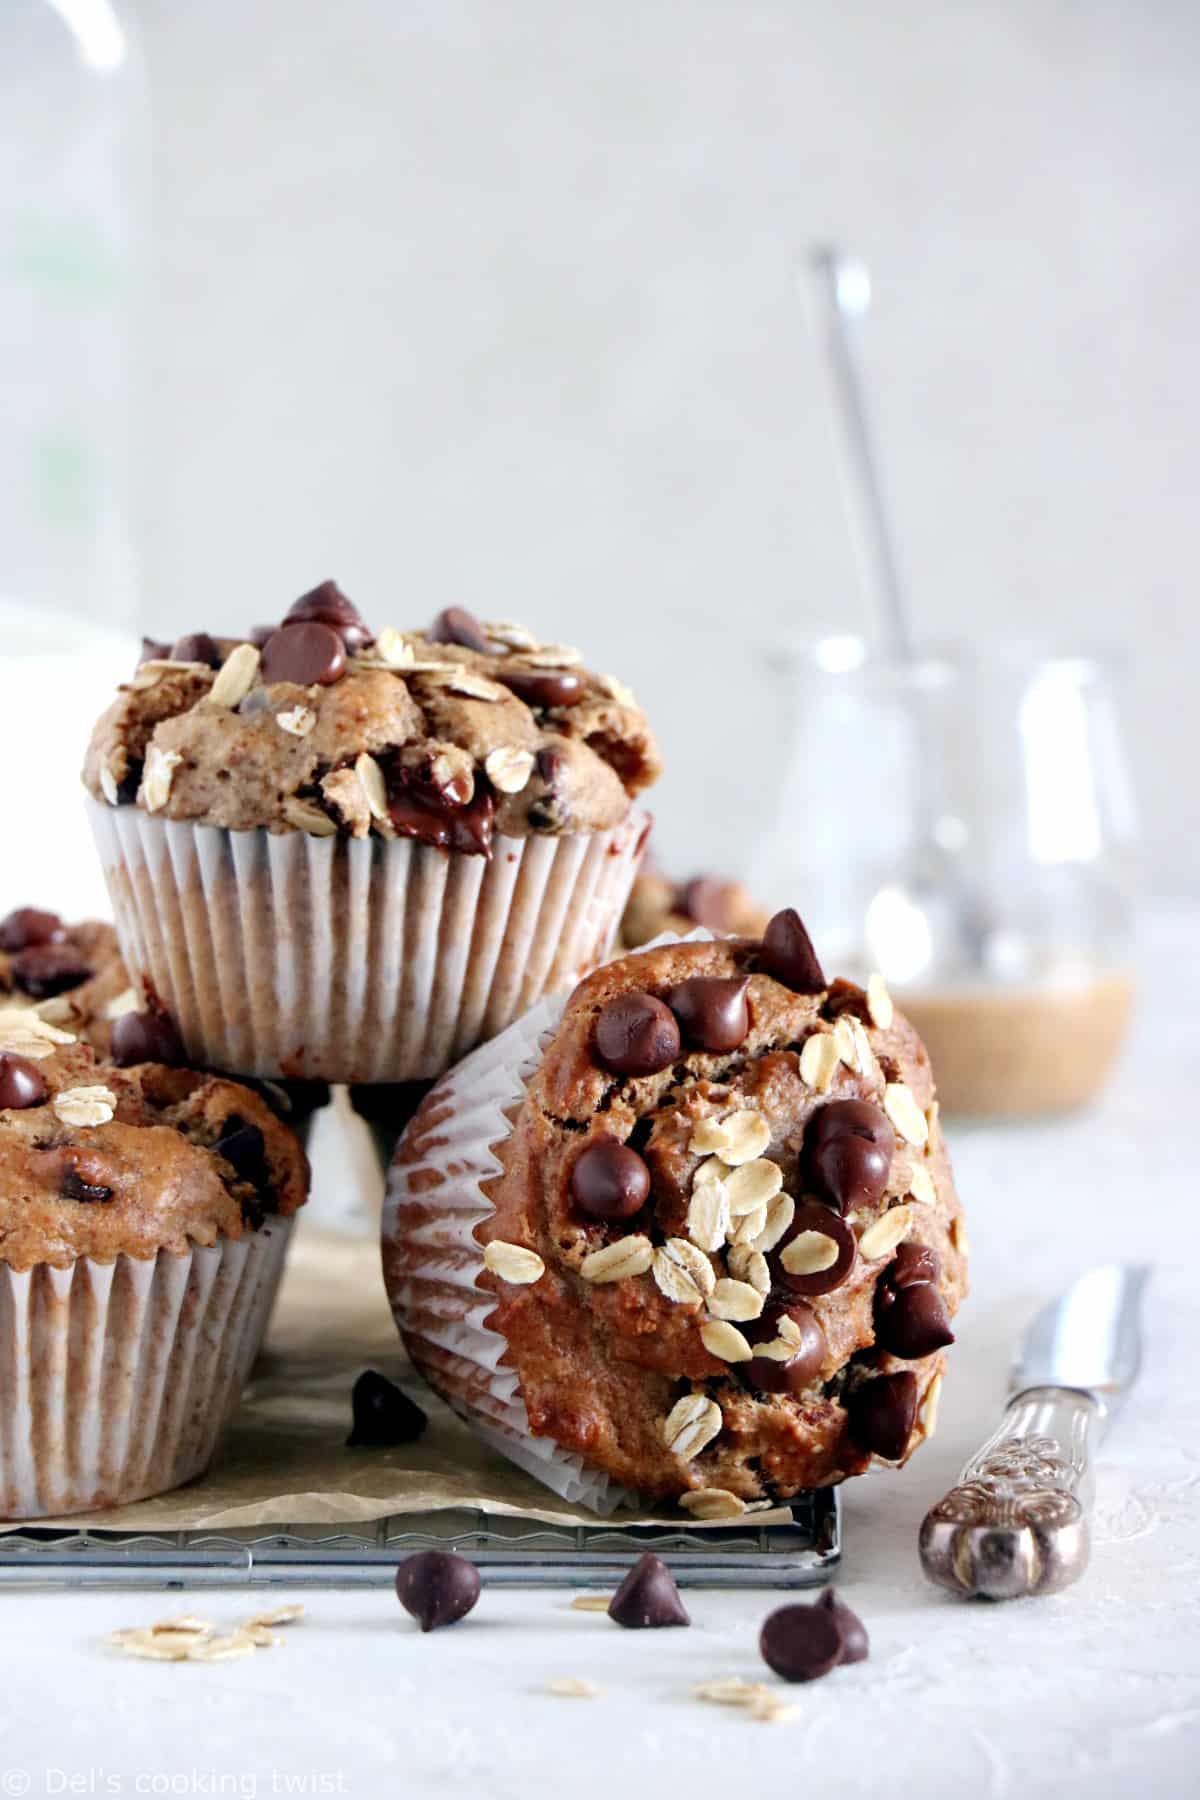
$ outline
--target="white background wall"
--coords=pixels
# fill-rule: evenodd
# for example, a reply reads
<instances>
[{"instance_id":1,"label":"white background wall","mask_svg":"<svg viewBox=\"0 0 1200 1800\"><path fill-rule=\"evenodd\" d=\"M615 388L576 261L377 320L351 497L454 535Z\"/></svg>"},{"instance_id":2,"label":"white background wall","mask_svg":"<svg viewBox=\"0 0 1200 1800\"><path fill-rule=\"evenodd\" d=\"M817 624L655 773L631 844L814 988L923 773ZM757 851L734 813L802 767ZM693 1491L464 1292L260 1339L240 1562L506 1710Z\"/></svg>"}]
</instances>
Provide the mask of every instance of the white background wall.
<instances>
[{"instance_id":1,"label":"white background wall","mask_svg":"<svg viewBox=\"0 0 1200 1800\"><path fill-rule=\"evenodd\" d=\"M829 447L824 388L794 290L798 251L832 233L870 258L878 292L869 356L905 567L928 631L1128 644L1138 663L1129 719L1157 888L1200 891L1196 576L1200 114L1200 7L1182 0L343 0L142 0L154 97L158 310L151 358L154 441L147 623L162 631L255 623L333 573L376 622L419 623L448 601L525 618L635 682L672 758L656 803L665 853L684 866L731 860L745 849L753 798L769 790L779 713L759 660L773 638L863 622Z\"/></svg>"}]
</instances>

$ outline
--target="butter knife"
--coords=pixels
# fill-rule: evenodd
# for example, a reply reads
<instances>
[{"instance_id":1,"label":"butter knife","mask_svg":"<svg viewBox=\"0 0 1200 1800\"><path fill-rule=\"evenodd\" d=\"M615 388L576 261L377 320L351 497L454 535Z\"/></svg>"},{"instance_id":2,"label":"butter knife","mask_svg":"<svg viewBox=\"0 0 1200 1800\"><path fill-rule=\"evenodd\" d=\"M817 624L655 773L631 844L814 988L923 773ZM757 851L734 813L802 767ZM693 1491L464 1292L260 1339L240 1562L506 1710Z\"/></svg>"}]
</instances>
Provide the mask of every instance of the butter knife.
<instances>
[{"instance_id":1,"label":"butter knife","mask_svg":"<svg viewBox=\"0 0 1200 1800\"><path fill-rule=\"evenodd\" d=\"M1003 1599L1058 1591L1076 1581L1088 1563L1094 1456L1139 1371L1141 1356L1139 1308L1149 1269L1137 1266L1107 1265L1089 1270L1037 1314L1021 1340L1009 1383L1010 1400L1000 1426L964 1467L958 1484L925 1516L920 1533L920 1557L928 1578L959 1595Z\"/></svg>"}]
</instances>

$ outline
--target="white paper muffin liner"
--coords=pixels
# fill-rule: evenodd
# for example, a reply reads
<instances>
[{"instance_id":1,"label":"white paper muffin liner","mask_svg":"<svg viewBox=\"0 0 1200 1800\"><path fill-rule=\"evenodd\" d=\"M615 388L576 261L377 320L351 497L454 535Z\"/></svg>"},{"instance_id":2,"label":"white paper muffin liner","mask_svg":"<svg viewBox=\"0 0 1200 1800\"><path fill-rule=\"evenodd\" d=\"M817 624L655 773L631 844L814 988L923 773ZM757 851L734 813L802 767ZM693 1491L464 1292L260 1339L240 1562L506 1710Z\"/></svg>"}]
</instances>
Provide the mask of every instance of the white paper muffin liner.
<instances>
[{"instance_id":1,"label":"white paper muffin liner","mask_svg":"<svg viewBox=\"0 0 1200 1800\"><path fill-rule=\"evenodd\" d=\"M177 1487L203 1472L235 1407L262 1340L282 1272L292 1221L272 1218L255 1232L180 1254L162 1250L151 1260L120 1256L109 1264L83 1257L65 1270L42 1264L21 1273L0 1264L0 1514L6 1520L56 1516L139 1500Z\"/></svg>"},{"instance_id":2,"label":"white paper muffin liner","mask_svg":"<svg viewBox=\"0 0 1200 1800\"><path fill-rule=\"evenodd\" d=\"M319 838L300 833L233 832L88 800L88 811L111 895L120 947L133 981L148 979L175 1021L191 1061L253 1075L373 1083L435 1078L478 1043L500 1032L546 994L569 987L607 954L635 874L647 818L637 807L609 831L554 837L494 838L491 860L403 840Z\"/></svg>"},{"instance_id":3,"label":"white paper muffin liner","mask_svg":"<svg viewBox=\"0 0 1200 1800\"><path fill-rule=\"evenodd\" d=\"M507 1347L503 1336L484 1323L497 1304L494 1293L475 1284L485 1262L473 1229L494 1210L480 1185L503 1167L492 1146L511 1135L510 1113L524 1098L526 1083L540 1064L542 1048L561 1020L569 995L550 995L496 1039L476 1050L437 1084L425 1104L446 1112L419 1164L393 1163L388 1177L381 1228L384 1279L393 1312L411 1358L429 1382L485 1441L565 1500L607 1516L638 1498L548 1438L533 1436L515 1372L501 1362ZM636 953L680 940L668 934ZM691 932L688 941L708 939L711 932Z\"/></svg>"}]
</instances>

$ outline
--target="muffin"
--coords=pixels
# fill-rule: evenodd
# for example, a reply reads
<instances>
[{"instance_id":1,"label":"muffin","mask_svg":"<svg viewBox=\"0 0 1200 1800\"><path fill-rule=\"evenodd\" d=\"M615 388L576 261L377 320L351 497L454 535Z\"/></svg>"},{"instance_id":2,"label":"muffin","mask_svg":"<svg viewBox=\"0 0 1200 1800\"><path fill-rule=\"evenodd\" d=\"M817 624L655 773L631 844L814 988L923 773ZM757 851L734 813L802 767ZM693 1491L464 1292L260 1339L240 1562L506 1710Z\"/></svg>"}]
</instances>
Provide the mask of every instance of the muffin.
<instances>
[{"instance_id":1,"label":"muffin","mask_svg":"<svg viewBox=\"0 0 1200 1800\"><path fill-rule=\"evenodd\" d=\"M635 878L621 922L618 941L626 949L635 949L666 933L685 935L700 925L718 935L761 936L769 917L740 882L709 875L696 876L683 883L674 883L649 863L648 856Z\"/></svg>"},{"instance_id":2,"label":"muffin","mask_svg":"<svg viewBox=\"0 0 1200 1800\"><path fill-rule=\"evenodd\" d=\"M6 1400L0 1435L0 1517L30 1519L118 1505L169 1490L203 1471L234 1408L263 1335L295 1214L307 1196L308 1172L303 1150L257 1094L223 1079L148 1063L122 1069L29 1009L0 1011L0 1389Z\"/></svg>"},{"instance_id":3,"label":"muffin","mask_svg":"<svg viewBox=\"0 0 1200 1800\"><path fill-rule=\"evenodd\" d=\"M657 777L660 764L649 726L629 691L615 679L586 673L579 653L504 621L482 625L461 608L442 613L425 632L371 631L332 582L298 600L279 629L263 628L247 641L196 634L149 655L94 728L84 775L124 957L137 981L147 980L177 1023L191 1061L259 1076L369 1083L430 1079L548 993L565 988L607 954L643 845L647 822L631 799Z\"/></svg>"},{"instance_id":4,"label":"muffin","mask_svg":"<svg viewBox=\"0 0 1200 1800\"><path fill-rule=\"evenodd\" d=\"M561 1493L577 1497L586 1476L604 1506L628 1491L708 1517L727 1517L862 1473L873 1460L900 1465L933 1429L951 1320L966 1289L965 1239L927 1054L876 977L867 990L824 978L800 921L790 910L772 919L762 940L678 941L614 961L465 1061L432 1089L398 1146L383 1223L384 1278L407 1349L428 1380L489 1439Z\"/></svg>"}]
</instances>

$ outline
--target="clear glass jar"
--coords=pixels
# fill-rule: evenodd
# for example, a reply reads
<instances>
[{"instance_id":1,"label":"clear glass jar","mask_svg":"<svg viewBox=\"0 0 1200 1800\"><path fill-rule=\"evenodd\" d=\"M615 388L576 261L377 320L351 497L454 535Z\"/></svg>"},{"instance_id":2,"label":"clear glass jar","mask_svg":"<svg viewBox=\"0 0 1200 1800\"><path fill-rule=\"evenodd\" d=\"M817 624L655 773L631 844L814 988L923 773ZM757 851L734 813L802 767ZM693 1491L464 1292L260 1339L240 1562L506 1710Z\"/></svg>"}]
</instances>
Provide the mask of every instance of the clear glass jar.
<instances>
[{"instance_id":1,"label":"clear glass jar","mask_svg":"<svg viewBox=\"0 0 1200 1800\"><path fill-rule=\"evenodd\" d=\"M828 968L861 979L878 968L928 1044L945 1105L974 1114L1026 1114L1078 1105L1099 1086L1122 1041L1130 1007L1137 826L1110 666L1095 657L1039 654L1015 647L956 648L903 664L872 658L858 639L838 638L786 652L780 660L788 725L779 821L759 861L756 892L777 904L795 903L805 917Z\"/></svg>"}]
</instances>

